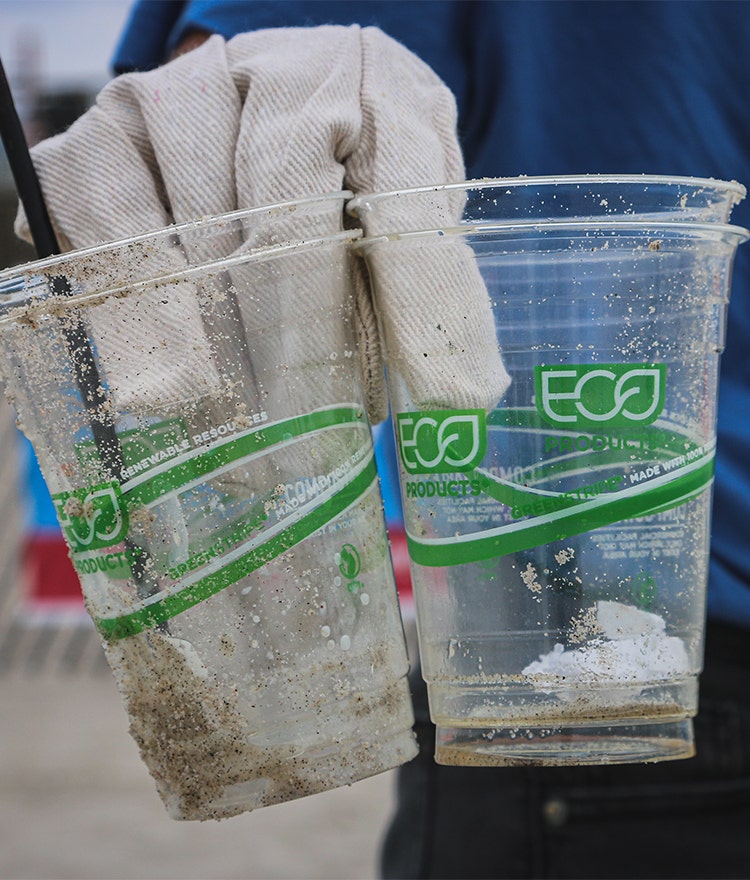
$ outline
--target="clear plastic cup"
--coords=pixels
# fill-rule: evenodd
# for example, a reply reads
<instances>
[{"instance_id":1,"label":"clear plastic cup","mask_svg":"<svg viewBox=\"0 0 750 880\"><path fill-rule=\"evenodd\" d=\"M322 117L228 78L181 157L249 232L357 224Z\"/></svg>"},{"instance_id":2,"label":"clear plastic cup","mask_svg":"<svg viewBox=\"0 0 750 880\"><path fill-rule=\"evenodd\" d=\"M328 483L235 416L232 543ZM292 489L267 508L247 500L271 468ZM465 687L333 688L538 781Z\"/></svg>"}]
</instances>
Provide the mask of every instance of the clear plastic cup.
<instances>
[{"instance_id":1,"label":"clear plastic cup","mask_svg":"<svg viewBox=\"0 0 750 880\"><path fill-rule=\"evenodd\" d=\"M0 277L7 299L0 321L0 343L8 392L39 460L91 612L129 714L131 731L171 816L181 819L218 818L340 786L396 766L416 755L404 641L356 355L349 245L359 233L341 231L345 194L338 194L211 218L13 269Z\"/></svg>"},{"instance_id":2,"label":"clear plastic cup","mask_svg":"<svg viewBox=\"0 0 750 880\"><path fill-rule=\"evenodd\" d=\"M457 264L478 267L487 289L488 311L512 384L492 410L416 407L399 364L391 364L389 378L414 591L422 668L437 729L436 761L455 765L574 764L654 761L691 756L702 657L719 363L734 252L750 233L727 223L732 206L745 195L738 183L679 178L585 176L481 181L366 196L351 204L368 236L355 246L366 258L378 296L387 282L380 263L429 266L431 256L448 248Z\"/></svg>"}]
</instances>

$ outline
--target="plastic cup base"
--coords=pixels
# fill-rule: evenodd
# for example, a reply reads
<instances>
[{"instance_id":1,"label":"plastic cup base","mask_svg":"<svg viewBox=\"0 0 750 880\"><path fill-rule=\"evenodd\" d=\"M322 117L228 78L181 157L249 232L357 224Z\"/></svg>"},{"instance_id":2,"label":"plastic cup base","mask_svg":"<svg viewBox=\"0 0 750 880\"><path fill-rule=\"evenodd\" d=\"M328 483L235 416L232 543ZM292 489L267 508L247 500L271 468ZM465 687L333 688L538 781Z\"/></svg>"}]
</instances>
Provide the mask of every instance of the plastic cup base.
<instances>
[{"instance_id":1,"label":"plastic cup base","mask_svg":"<svg viewBox=\"0 0 750 880\"><path fill-rule=\"evenodd\" d=\"M347 750L341 746L303 752L274 771L251 771L247 774L253 777L221 789L214 798L208 797L204 791L195 803L188 798L164 797L165 806L171 818L177 820L215 820L227 818L246 812L342 787L397 767L414 758L418 750L413 731L409 730L398 732L377 742L360 741Z\"/></svg>"},{"instance_id":2,"label":"plastic cup base","mask_svg":"<svg viewBox=\"0 0 750 880\"><path fill-rule=\"evenodd\" d=\"M191 742L192 750L179 765L168 755L163 763L149 766L156 779L160 795L170 817L177 820L214 820L342 787L396 767L416 757L418 750L415 734L408 682L405 675L394 682L380 683L371 691L360 691L320 707L319 711L290 715L250 735L229 731L227 737Z\"/></svg>"},{"instance_id":3,"label":"plastic cup base","mask_svg":"<svg viewBox=\"0 0 750 880\"><path fill-rule=\"evenodd\" d=\"M437 726L435 759L438 764L454 766L559 766L643 763L690 758L695 754L692 720L688 718L678 719L644 719L637 722L573 725L556 728L520 726L510 729Z\"/></svg>"}]
</instances>

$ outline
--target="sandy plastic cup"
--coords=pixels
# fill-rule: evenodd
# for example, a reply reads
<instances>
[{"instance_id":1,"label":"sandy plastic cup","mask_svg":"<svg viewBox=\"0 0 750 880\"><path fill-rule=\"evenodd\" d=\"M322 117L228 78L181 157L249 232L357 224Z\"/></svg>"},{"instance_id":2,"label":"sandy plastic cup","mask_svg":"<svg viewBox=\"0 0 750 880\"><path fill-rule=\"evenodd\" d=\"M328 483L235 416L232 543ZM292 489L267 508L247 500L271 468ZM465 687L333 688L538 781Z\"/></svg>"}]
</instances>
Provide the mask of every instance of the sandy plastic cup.
<instances>
[{"instance_id":1,"label":"sandy plastic cup","mask_svg":"<svg viewBox=\"0 0 750 880\"><path fill-rule=\"evenodd\" d=\"M202 220L16 268L0 276L7 301L0 322L3 373L22 428L34 446L83 588L85 603L99 631L129 716L132 733L172 818L215 819L340 786L397 766L416 754L404 641L359 373L349 271L349 244L359 233L341 231L344 193Z\"/></svg>"},{"instance_id":2,"label":"sandy plastic cup","mask_svg":"<svg viewBox=\"0 0 750 880\"><path fill-rule=\"evenodd\" d=\"M743 186L718 181L678 178L585 176L480 181L362 197L351 204L369 236L355 246L366 258L378 295L384 292L379 260L424 266L444 247L468 268L475 261L484 280L499 347L512 384L493 410L420 409L413 402L400 370L391 366L390 380L422 666L437 734L436 761L454 765L579 764L653 761L691 756L702 655L718 379L733 256L749 232L727 224L732 206L744 196ZM444 220L431 227L423 221L431 216Z\"/></svg>"}]
</instances>

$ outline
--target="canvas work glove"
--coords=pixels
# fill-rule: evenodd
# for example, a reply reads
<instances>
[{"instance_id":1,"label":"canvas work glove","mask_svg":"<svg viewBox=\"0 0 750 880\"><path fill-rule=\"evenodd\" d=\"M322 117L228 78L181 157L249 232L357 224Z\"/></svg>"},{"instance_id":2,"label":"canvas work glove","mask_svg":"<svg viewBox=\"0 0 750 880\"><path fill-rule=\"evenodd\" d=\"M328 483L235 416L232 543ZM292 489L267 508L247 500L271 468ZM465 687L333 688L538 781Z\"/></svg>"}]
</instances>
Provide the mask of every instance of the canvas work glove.
<instances>
[{"instance_id":1,"label":"canvas work glove","mask_svg":"<svg viewBox=\"0 0 750 880\"><path fill-rule=\"evenodd\" d=\"M204 45L151 72L123 75L106 86L91 109L66 132L34 147L33 157L56 232L64 249L84 247L215 214L347 189L359 194L464 179L464 170L456 135L455 101L448 90L425 63L376 28L330 27L261 30L226 40L214 35ZM379 331L388 339L388 353L406 378L417 406L491 408L509 384L497 347L487 292L476 267L456 269L450 246L430 252L429 264L395 267L390 279L387 258L379 267L387 294L374 303L361 259L355 273L362 370L370 418L378 422L387 412ZM197 286L184 280L164 304L156 294L147 304L150 327L143 327L143 308L124 298L115 305L118 320L90 318L95 341L117 409L127 412L221 391L221 353L202 319ZM292 221L279 217L234 244L238 250L335 232L343 220L337 216L334 227L298 230ZM175 247L165 252L139 254L157 276L217 256ZM428 227L460 221L461 204L435 204L423 218L409 218ZM301 289L299 301L333 296L332 291ZM297 357L315 357L301 329ZM127 266L109 268L115 279L127 278ZM239 309L246 324L254 320L239 296ZM22 211L17 221L17 232L29 238Z\"/></svg>"}]
</instances>

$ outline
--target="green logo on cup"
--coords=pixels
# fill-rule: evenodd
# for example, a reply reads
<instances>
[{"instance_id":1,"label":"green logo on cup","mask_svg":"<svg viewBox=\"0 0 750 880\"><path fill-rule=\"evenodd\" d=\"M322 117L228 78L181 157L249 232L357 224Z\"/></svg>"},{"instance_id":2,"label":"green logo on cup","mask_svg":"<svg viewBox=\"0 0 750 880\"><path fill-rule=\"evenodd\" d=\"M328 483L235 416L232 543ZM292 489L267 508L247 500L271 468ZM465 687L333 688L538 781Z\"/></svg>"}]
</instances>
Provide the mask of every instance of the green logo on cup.
<instances>
[{"instance_id":1,"label":"green logo on cup","mask_svg":"<svg viewBox=\"0 0 750 880\"><path fill-rule=\"evenodd\" d=\"M52 496L61 527L72 552L77 553L105 548L118 544L127 536L129 521L123 497L118 484L113 482L69 492L59 493Z\"/></svg>"},{"instance_id":2,"label":"green logo on cup","mask_svg":"<svg viewBox=\"0 0 750 880\"><path fill-rule=\"evenodd\" d=\"M343 545L342 549L338 555L338 567L344 577L348 579L353 579L357 577L361 569L361 561L360 556L356 548L351 544L348 543Z\"/></svg>"},{"instance_id":3,"label":"green logo on cup","mask_svg":"<svg viewBox=\"0 0 750 880\"><path fill-rule=\"evenodd\" d=\"M656 420L663 410L665 399L666 366L662 364L607 364L603 365L535 366L536 407L541 416L550 424L558 428L585 429L647 425Z\"/></svg>"},{"instance_id":4,"label":"green logo on cup","mask_svg":"<svg viewBox=\"0 0 750 880\"><path fill-rule=\"evenodd\" d=\"M432 411L397 414L398 443L402 462L406 471L413 474L464 472L471 470L481 462L486 452L486 426L485 411L473 410Z\"/></svg>"}]
</instances>

